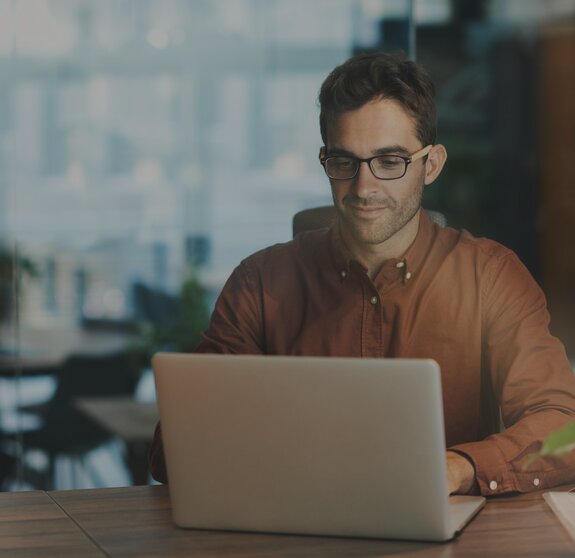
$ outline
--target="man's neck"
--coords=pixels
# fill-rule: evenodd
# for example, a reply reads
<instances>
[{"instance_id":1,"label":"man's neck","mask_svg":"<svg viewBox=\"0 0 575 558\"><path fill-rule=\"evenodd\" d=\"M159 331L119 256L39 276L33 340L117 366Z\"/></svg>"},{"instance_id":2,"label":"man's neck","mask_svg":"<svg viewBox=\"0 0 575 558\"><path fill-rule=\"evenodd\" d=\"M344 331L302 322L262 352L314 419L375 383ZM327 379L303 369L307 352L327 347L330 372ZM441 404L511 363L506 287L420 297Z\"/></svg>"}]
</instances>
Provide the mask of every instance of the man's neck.
<instances>
[{"instance_id":1,"label":"man's neck","mask_svg":"<svg viewBox=\"0 0 575 558\"><path fill-rule=\"evenodd\" d=\"M383 242L370 244L359 241L342 226L340 228L343 241L347 248L351 253L367 270L368 275L372 280L377 275L387 260L400 258L404 254L414 241L418 233L420 217L419 210L410 221L401 229L391 237Z\"/></svg>"}]
</instances>

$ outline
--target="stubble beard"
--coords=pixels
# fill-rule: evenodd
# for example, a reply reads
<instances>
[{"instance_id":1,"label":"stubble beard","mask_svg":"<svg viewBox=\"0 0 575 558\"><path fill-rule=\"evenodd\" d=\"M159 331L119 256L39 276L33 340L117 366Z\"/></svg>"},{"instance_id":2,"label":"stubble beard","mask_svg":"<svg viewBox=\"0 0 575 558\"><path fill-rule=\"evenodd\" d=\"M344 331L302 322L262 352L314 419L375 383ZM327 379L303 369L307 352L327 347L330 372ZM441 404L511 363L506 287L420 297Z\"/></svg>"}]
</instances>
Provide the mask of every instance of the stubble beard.
<instances>
[{"instance_id":1,"label":"stubble beard","mask_svg":"<svg viewBox=\"0 0 575 558\"><path fill-rule=\"evenodd\" d=\"M359 198L353 194L346 196L343 201L343 207L336 203L335 205L344 229L352 236L355 241L364 244L377 245L385 242L391 238L413 219L421 207L423 188L423 184L407 198L400 203L395 200L387 198L371 198L367 200ZM372 220L357 218L350 209L350 206L375 207L386 206L381 216Z\"/></svg>"}]
</instances>

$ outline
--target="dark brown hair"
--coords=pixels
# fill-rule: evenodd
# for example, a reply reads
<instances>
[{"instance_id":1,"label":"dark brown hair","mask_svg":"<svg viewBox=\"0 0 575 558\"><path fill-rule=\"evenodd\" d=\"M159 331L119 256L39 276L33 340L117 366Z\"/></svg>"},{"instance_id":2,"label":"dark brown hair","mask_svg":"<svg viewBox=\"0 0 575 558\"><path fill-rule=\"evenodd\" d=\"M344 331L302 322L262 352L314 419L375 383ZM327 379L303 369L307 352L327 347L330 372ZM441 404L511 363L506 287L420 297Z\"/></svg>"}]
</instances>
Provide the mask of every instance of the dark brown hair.
<instances>
[{"instance_id":1,"label":"dark brown hair","mask_svg":"<svg viewBox=\"0 0 575 558\"><path fill-rule=\"evenodd\" d=\"M389 54L379 52L367 54L360 54L349 59L331 72L322 84L319 95L320 115L320 130L323 141L327 146L327 127L330 121L345 112L354 110L375 99L390 99L399 102L415 122L417 136L423 146L435 143L436 129L435 87L430 77L421 65L406 59L404 54Z\"/></svg>"}]
</instances>

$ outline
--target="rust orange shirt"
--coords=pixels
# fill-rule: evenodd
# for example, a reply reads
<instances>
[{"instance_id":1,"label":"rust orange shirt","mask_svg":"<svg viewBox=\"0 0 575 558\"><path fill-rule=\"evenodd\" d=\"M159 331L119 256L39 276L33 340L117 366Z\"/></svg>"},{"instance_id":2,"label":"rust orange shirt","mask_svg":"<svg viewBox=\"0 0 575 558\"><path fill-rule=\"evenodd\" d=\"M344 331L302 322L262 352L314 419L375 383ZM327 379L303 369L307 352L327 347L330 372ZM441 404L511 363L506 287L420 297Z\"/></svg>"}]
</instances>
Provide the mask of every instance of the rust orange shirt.
<instances>
[{"instance_id":1,"label":"rust orange shirt","mask_svg":"<svg viewBox=\"0 0 575 558\"><path fill-rule=\"evenodd\" d=\"M197 352L323 356L433 358L441 367L447 448L463 453L475 465L477 485L484 495L544 488L575 480L575 459L539 460L524 472L520 467L527 454L536 450L543 438L575 417L575 379L562 344L548 332L549 318L543 293L516 255L496 242L432 224L422 211L417 237L402 258L388 260L373 280L342 244L337 223L331 229L302 233L290 242L269 247L247 258L233 271L218 300ZM151 454L152 473L160 480L166 480L159 428ZM506 430L500 432L500 415Z\"/></svg>"}]
</instances>

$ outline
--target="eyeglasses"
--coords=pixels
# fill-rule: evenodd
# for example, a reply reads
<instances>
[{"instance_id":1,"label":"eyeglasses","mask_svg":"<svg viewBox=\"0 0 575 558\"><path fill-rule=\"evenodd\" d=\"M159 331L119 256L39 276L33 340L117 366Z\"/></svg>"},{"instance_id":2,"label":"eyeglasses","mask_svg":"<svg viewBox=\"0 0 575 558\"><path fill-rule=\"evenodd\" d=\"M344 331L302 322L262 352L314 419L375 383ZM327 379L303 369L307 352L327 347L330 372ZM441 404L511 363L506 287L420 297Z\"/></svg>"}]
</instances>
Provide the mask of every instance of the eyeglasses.
<instances>
[{"instance_id":1,"label":"eyeglasses","mask_svg":"<svg viewBox=\"0 0 575 558\"><path fill-rule=\"evenodd\" d=\"M365 159L349 156L335 156L325 157L323 150L320 153L320 161L328 177L335 180L346 180L354 178L357 174L361 163L366 162L374 176L379 179L386 180L392 180L402 178L406 173L409 164L427 155L434 145L427 145L427 146L409 156L391 155L380 155Z\"/></svg>"}]
</instances>

